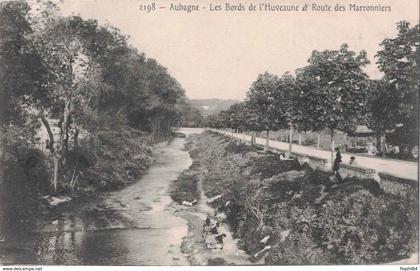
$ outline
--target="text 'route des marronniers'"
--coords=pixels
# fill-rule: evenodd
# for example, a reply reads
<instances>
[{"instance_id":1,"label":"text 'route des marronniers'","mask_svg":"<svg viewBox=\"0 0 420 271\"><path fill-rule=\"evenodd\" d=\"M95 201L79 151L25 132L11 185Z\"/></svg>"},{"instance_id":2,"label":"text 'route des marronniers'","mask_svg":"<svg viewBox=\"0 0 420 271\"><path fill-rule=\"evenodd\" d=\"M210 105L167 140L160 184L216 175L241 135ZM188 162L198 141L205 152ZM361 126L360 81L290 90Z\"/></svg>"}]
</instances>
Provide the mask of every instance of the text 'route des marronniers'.
<instances>
[{"instance_id":1,"label":"text 'route des marronniers'","mask_svg":"<svg viewBox=\"0 0 420 271\"><path fill-rule=\"evenodd\" d=\"M139 5L138 10L148 13L158 11L165 11L189 13L201 11L218 12L322 12L326 13L331 12L391 12L391 6L387 5L377 4L362 5L350 3L351 4L331 4L309 3L299 5L293 4L288 5L272 3L248 3L246 4L234 2L216 3L210 3L205 5L193 4L187 4L178 2L166 3L149 2L144 4Z\"/></svg>"}]
</instances>

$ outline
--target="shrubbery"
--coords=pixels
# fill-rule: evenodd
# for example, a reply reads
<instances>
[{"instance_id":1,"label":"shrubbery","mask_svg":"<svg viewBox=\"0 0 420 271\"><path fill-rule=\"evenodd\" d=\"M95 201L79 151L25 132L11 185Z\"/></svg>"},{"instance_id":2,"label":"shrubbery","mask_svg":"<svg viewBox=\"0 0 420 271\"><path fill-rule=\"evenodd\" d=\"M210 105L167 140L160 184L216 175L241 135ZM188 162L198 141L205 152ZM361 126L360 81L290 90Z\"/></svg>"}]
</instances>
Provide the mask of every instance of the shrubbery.
<instances>
[{"instance_id":1,"label":"shrubbery","mask_svg":"<svg viewBox=\"0 0 420 271\"><path fill-rule=\"evenodd\" d=\"M2 156L9 155L4 161L12 161L16 158L16 163L30 163L30 165L16 164L26 170L30 180L44 184L51 183L55 193L75 191L91 191L118 187L135 179L150 163L150 153L144 146L169 138L173 127L180 125L185 114L191 119L200 119L199 112L191 109L183 88L162 65L131 46L126 35L110 25L100 25L96 20L60 14L59 6L51 1L40 1L34 6L26 1L0 1L0 129L7 133L15 131L17 143L12 140L2 140L1 145L9 150L2 152ZM34 148L35 132L41 130L41 125L49 139L45 159L34 153L28 154L23 153ZM36 177L43 174L37 159L28 160L27 155L45 160L50 172L47 177ZM33 119L38 124L27 133L24 128Z\"/></svg>"},{"instance_id":2,"label":"shrubbery","mask_svg":"<svg viewBox=\"0 0 420 271\"><path fill-rule=\"evenodd\" d=\"M0 171L3 183L7 184L11 182L19 182L19 186L25 187L28 186L28 189L34 192L47 192L49 188L49 174L45 160L45 156L35 146L30 137L31 137L29 129L27 132L25 128L15 127L11 127L8 129L2 129L0 132ZM7 173L17 171L23 176L20 178L10 178Z\"/></svg>"},{"instance_id":3,"label":"shrubbery","mask_svg":"<svg viewBox=\"0 0 420 271\"><path fill-rule=\"evenodd\" d=\"M227 145L225 149L227 152L234 153L245 153L253 151L255 152L262 148L260 148L254 145L253 146L249 145L247 145L244 143L239 143L232 141Z\"/></svg>"},{"instance_id":4,"label":"shrubbery","mask_svg":"<svg viewBox=\"0 0 420 271\"><path fill-rule=\"evenodd\" d=\"M235 235L243 240L244 247L252 256L269 244L272 248L265 257L266 264L367 264L388 262L408 257L415 245L417 236L417 209L412 203L397 196L385 193L374 180L360 180L356 178L347 178L341 182L327 173L300 166L292 161L283 161L272 155L260 154L253 152L229 151L232 143L221 140L219 136L206 133L198 140L196 152L200 162L205 169L203 188L208 196L222 194L222 200L215 207L226 213ZM265 236L270 236L266 245L260 242Z\"/></svg>"},{"instance_id":5,"label":"shrubbery","mask_svg":"<svg viewBox=\"0 0 420 271\"><path fill-rule=\"evenodd\" d=\"M0 227L4 226L3 230L14 229L21 226L23 221L32 221L32 226L35 222L34 217L41 210L41 206L38 201L39 194L44 194L50 192L49 173L45 162L45 158L41 152L37 150L27 137L31 136L30 130L25 132L25 128L19 128L15 129L0 130Z\"/></svg>"},{"instance_id":6,"label":"shrubbery","mask_svg":"<svg viewBox=\"0 0 420 271\"><path fill-rule=\"evenodd\" d=\"M152 161L151 154L151 150L145 146L143 135L140 131L126 126L115 123L112 129L102 129L97 131L81 141L80 146L69 152L66 158L66 168L68 169L65 174L67 180L63 185L64 190L69 191L75 188L80 191L92 191L113 189L121 187L125 184L134 181L139 175L145 171Z\"/></svg>"},{"instance_id":7,"label":"shrubbery","mask_svg":"<svg viewBox=\"0 0 420 271\"><path fill-rule=\"evenodd\" d=\"M184 201L192 202L195 200L197 201L200 197L200 193L197 187L198 177L194 174L188 174L188 172L184 172L179 176L177 180L174 180L171 184L171 188L170 195L172 199L176 202L180 204Z\"/></svg>"}]
</instances>

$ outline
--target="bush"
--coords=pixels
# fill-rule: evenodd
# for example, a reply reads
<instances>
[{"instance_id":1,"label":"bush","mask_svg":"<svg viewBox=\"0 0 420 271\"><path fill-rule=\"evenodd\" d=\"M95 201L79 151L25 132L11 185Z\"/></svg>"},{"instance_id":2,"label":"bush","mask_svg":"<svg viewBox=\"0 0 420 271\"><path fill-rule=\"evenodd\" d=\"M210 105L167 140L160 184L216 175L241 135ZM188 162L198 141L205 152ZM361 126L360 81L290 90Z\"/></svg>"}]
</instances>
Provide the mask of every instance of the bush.
<instances>
[{"instance_id":1,"label":"bush","mask_svg":"<svg viewBox=\"0 0 420 271\"><path fill-rule=\"evenodd\" d=\"M16 127L8 127L8 129L4 129L0 131L0 139L1 141L0 150L0 227L5 231L10 230L15 233L17 227L22 227L26 225L33 226L39 213L44 210L39 199L40 194L44 194L50 192L49 174L45 162L45 158L39 150L35 149L30 139L26 137L28 134L22 133L25 129L13 129ZM24 220L33 222L28 224L23 224Z\"/></svg>"},{"instance_id":2,"label":"bush","mask_svg":"<svg viewBox=\"0 0 420 271\"><path fill-rule=\"evenodd\" d=\"M408 218L404 211L398 208L398 204L388 196L375 197L373 194L366 190L361 188L360 190L348 194L339 192L330 195L321 208L317 210L317 216L313 223L317 243L325 249L330 250L336 257L336 262L346 264L355 264L378 263L396 260L408 255L409 250L408 243L410 236L406 233L409 228Z\"/></svg>"},{"instance_id":3,"label":"bush","mask_svg":"<svg viewBox=\"0 0 420 271\"><path fill-rule=\"evenodd\" d=\"M84 192L105 191L119 188L128 183L135 181L137 177L145 171L152 161L151 152L142 142L142 138L143 134L136 130L122 124L110 122L114 126L106 128L102 127L92 132L85 138L81 140L80 144L69 151L66 156L65 169L63 175L64 182L61 182L62 192Z\"/></svg>"},{"instance_id":4,"label":"bush","mask_svg":"<svg viewBox=\"0 0 420 271\"><path fill-rule=\"evenodd\" d=\"M230 153L239 154L243 154L249 152L255 152L259 150L255 145L251 146L244 143L239 143L235 141L231 141L225 148L226 151Z\"/></svg>"},{"instance_id":5,"label":"bush","mask_svg":"<svg viewBox=\"0 0 420 271\"><path fill-rule=\"evenodd\" d=\"M223 198L214 206L227 214L227 218L236 237L243 239L243 248L253 255L264 247L260 240L270 234L268 244L272 246L266 258L266 264L369 264L389 262L407 257L416 246L418 213L416 191L408 199L385 193L374 180L347 178L340 183L328 173L302 166L295 161L282 161L277 156L253 152L243 153L231 152L236 147L214 135L204 133L198 138L194 152L201 165L206 169L203 179L203 188L209 197L221 194Z\"/></svg>"},{"instance_id":6,"label":"bush","mask_svg":"<svg viewBox=\"0 0 420 271\"><path fill-rule=\"evenodd\" d=\"M172 199L181 205L183 201L187 201L191 202L200 198L200 192L197 187L198 177L195 175L187 172L183 172L176 180L171 183L171 188L170 195Z\"/></svg>"},{"instance_id":7,"label":"bush","mask_svg":"<svg viewBox=\"0 0 420 271\"><path fill-rule=\"evenodd\" d=\"M50 190L49 175L46 163L46 159L40 150L36 149L31 140L25 136L25 132L19 129L15 129L11 128L2 130L0 135L1 141L1 147L0 168L6 172L8 168L13 168L23 173L23 177L19 178L8 178L7 175L2 177L9 182L18 182L25 187L27 186L30 190L36 192L46 193Z\"/></svg>"}]
</instances>

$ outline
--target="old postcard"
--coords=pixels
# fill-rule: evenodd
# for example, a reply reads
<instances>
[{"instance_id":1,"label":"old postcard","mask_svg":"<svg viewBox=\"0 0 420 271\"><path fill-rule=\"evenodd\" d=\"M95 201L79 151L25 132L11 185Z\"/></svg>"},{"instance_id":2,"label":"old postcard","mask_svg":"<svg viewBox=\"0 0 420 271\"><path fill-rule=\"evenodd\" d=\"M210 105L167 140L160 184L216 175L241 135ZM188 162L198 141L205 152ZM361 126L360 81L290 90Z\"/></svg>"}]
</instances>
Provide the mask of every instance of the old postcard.
<instances>
[{"instance_id":1,"label":"old postcard","mask_svg":"<svg viewBox=\"0 0 420 271\"><path fill-rule=\"evenodd\" d=\"M418 146L419 142L419 0L200 0L14 0L0 2L0 260L2 270L13 271L74 268L96 270L109 266L128 269L149 266L239 266L243 268L270 266L286 270L347 268L369 270L418 270L419 232Z\"/></svg>"}]
</instances>

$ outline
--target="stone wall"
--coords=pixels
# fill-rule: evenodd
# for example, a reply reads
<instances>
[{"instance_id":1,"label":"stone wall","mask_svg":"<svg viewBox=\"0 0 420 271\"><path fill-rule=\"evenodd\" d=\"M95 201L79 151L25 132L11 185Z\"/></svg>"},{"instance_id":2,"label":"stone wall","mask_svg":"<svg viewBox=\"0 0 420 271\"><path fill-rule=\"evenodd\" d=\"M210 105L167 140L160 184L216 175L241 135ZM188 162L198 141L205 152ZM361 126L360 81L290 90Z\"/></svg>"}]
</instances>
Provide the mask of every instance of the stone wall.
<instances>
[{"instance_id":1,"label":"stone wall","mask_svg":"<svg viewBox=\"0 0 420 271\"><path fill-rule=\"evenodd\" d=\"M418 183L417 181L400 178L387 173L381 173L381 172L377 175L379 175L380 181L380 187L386 192L394 194L398 194L404 196L406 196L414 191L418 191Z\"/></svg>"},{"instance_id":2,"label":"stone wall","mask_svg":"<svg viewBox=\"0 0 420 271\"><path fill-rule=\"evenodd\" d=\"M371 179L375 179L376 181L380 181L374 169L366 168L365 167L346 164L341 163L340 165L340 169L339 171L342 178L351 177L357 177L360 179L365 179L363 178Z\"/></svg>"}]
</instances>

